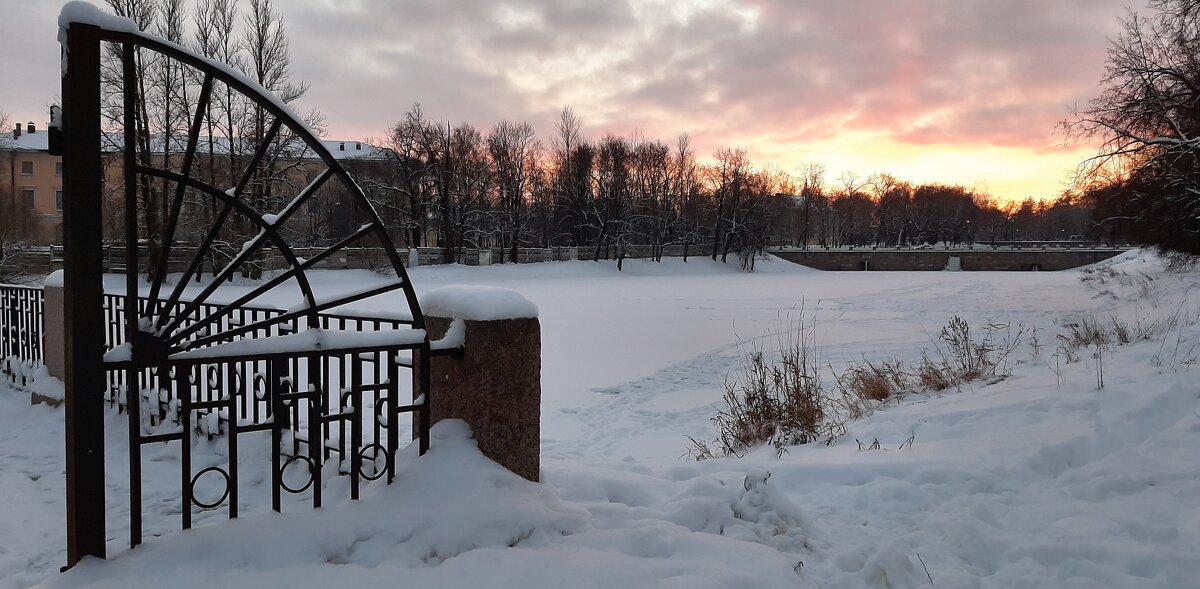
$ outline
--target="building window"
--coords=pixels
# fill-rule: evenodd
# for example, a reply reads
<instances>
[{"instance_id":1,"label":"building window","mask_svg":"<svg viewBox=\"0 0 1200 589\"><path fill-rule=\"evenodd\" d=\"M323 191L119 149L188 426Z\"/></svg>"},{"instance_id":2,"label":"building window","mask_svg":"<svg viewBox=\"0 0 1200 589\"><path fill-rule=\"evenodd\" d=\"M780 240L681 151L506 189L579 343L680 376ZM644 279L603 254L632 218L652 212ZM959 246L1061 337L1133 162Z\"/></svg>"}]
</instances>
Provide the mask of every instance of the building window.
<instances>
[{"instance_id":1,"label":"building window","mask_svg":"<svg viewBox=\"0 0 1200 589\"><path fill-rule=\"evenodd\" d=\"M34 163L31 161L21 161L21 175L33 175L34 171Z\"/></svg>"},{"instance_id":2,"label":"building window","mask_svg":"<svg viewBox=\"0 0 1200 589\"><path fill-rule=\"evenodd\" d=\"M61 161L57 161L59 162L55 162L55 175L61 178L63 171L63 165Z\"/></svg>"},{"instance_id":3,"label":"building window","mask_svg":"<svg viewBox=\"0 0 1200 589\"><path fill-rule=\"evenodd\" d=\"M63 210L63 190L57 190L55 194L56 201L56 209L60 211Z\"/></svg>"},{"instance_id":4,"label":"building window","mask_svg":"<svg viewBox=\"0 0 1200 589\"><path fill-rule=\"evenodd\" d=\"M22 188L21 195L22 193L22 201L24 209L29 211L33 211L35 207L35 188L31 187Z\"/></svg>"}]
</instances>

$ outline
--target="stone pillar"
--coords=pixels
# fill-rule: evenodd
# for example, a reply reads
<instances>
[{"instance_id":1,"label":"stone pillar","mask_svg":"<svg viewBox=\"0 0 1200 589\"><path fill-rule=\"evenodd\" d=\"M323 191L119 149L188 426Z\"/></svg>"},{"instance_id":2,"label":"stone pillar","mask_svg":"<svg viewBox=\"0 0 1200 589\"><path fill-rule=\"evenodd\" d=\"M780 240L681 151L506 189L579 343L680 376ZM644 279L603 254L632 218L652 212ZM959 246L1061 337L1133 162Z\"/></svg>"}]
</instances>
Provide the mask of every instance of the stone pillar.
<instances>
[{"instance_id":1,"label":"stone pillar","mask_svg":"<svg viewBox=\"0 0 1200 589\"><path fill-rule=\"evenodd\" d=\"M540 327L536 307L514 291L499 288L454 286L436 290L421 298L421 304L430 338L439 354L432 357L430 363L430 387L431 419L434 424L443 419L462 419L470 425L480 449L488 457L526 479L537 481L540 477L540 440L541 362Z\"/></svg>"},{"instance_id":2,"label":"stone pillar","mask_svg":"<svg viewBox=\"0 0 1200 589\"><path fill-rule=\"evenodd\" d=\"M44 363L50 375L61 380L65 380L65 315L64 298L62 282L62 271L58 270L47 277L43 290L44 299L42 328Z\"/></svg>"}]
</instances>

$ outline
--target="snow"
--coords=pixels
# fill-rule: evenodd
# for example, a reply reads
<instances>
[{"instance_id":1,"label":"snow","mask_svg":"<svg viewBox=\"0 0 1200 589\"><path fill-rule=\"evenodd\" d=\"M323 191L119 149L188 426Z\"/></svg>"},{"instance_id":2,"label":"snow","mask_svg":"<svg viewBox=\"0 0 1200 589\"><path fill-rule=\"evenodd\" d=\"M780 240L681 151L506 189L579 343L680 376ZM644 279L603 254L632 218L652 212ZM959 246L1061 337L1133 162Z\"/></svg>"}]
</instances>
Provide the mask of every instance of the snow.
<instances>
[{"instance_id":1,"label":"snow","mask_svg":"<svg viewBox=\"0 0 1200 589\"><path fill-rule=\"evenodd\" d=\"M87 24L118 32L139 33L140 30L132 20L105 12L96 6L82 0L72 0L63 5L58 20L58 40L63 49L63 54L61 60L61 73L64 78L67 72L67 56L66 52L67 40L67 31L71 23Z\"/></svg>"},{"instance_id":2,"label":"snow","mask_svg":"<svg viewBox=\"0 0 1200 589\"><path fill-rule=\"evenodd\" d=\"M442 287L427 293L419 299L423 313L429 316L476 321L489 321L524 318L537 318L539 308L515 290L497 287L468 285L454 285Z\"/></svg>"},{"instance_id":3,"label":"snow","mask_svg":"<svg viewBox=\"0 0 1200 589\"><path fill-rule=\"evenodd\" d=\"M1139 250L1079 271L1027 273L825 273L770 260L752 275L703 259L649 263L627 260L621 273L610 263L574 262L521 265L420 267L409 274L420 295L463 283L516 290L536 306L543 334L542 484L517 479L479 454L460 422L437 425L430 455L403 454L394 485L368 484L361 502L345 502L346 479L332 474L325 482L327 507L316 511L289 497L282 515L269 513L268 434L240 438L243 518L228 523L223 510L196 513L196 530L178 532L178 444L146 446L147 543L125 551L126 415L107 414L110 560L86 562L63 576L55 571L64 561L62 410L28 406L28 396L0 389L0 587L140 587L152 578L177 587L272 585L306 587L405 583L433 587L761 587L900 588L933 587L1196 587L1194 557L1200 546L1200 386L1191 372L1200 346L1200 272L1169 273L1156 255ZM1012 375L995 382L906 395L855 423L836 444L755 450L741 459L686 460L687 436L711 440L724 378L736 374L742 348L759 343L771 355L781 327L800 311L814 319L821 365L894 357L914 362L953 314L972 324L1037 327L1040 351L1027 338L1012 354ZM1161 325L1151 338L1103 351L1104 389L1096 390L1100 360L1090 348L1069 364L1056 349L1066 324L1087 319ZM322 297L383 284L390 279L361 271L313 272L312 285ZM222 442L194 446L195 469L223 462ZM402 292L360 303L360 312L405 306ZM216 295L230 301L257 283L223 285ZM263 303L294 305L297 292L271 292ZM860 450L855 441L879 441L879 450Z\"/></svg>"},{"instance_id":4,"label":"snow","mask_svg":"<svg viewBox=\"0 0 1200 589\"><path fill-rule=\"evenodd\" d=\"M62 269L51 272L44 281L44 287L63 288L64 282L64 273Z\"/></svg>"},{"instance_id":5,"label":"snow","mask_svg":"<svg viewBox=\"0 0 1200 589\"><path fill-rule=\"evenodd\" d=\"M31 392L49 399L62 400L65 395L65 384L59 379L49 374L49 369L43 365L34 369L31 375L31 379L27 384L26 388Z\"/></svg>"},{"instance_id":6,"label":"snow","mask_svg":"<svg viewBox=\"0 0 1200 589\"><path fill-rule=\"evenodd\" d=\"M413 329L378 331L350 331L311 329L299 333L256 339L246 339L175 353L170 357L175 360L213 359L240 356L257 356L269 354L293 354L370 347L410 346L424 342L425 330Z\"/></svg>"},{"instance_id":7,"label":"snow","mask_svg":"<svg viewBox=\"0 0 1200 589\"><path fill-rule=\"evenodd\" d=\"M132 345L129 341L113 347L106 351L103 358L105 363L114 363L127 362L132 360Z\"/></svg>"},{"instance_id":8,"label":"snow","mask_svg":"<svg viewBox=\"0 0 1200 589\"><path fill-rule=\"evenodd\" d=\"M442 338L436 341L431 342L431 349L436 350L444 350L465 347L466 329L465 319L453 319Z\"/></svg>"},{"instance_id":9,"label":"snow","mask_svg":"<svg viewBox=\"0 0 1200 589\"><path fill-rule=\"evenodd\" d=\"M135 33L141 33L140 28L131 19L111 14L88 2L77 0L72 0L63 5L58 20L60 42L65 44L65 32L72 23L88 24L116 32Z\"/></svg>"}]
</instances>

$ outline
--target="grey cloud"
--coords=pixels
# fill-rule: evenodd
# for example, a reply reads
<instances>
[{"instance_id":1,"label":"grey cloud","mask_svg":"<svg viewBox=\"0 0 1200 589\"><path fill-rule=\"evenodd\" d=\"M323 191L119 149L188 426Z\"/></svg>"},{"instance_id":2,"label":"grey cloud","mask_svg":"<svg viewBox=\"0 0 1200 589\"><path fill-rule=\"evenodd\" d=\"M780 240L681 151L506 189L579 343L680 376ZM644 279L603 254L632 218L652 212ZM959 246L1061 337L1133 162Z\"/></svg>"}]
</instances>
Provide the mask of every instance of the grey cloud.
<instances>
[{"instance_id":1,"label":"grey cloud","mask_svg":"<svg viewBox=\"0 0 1200 589\"><path fill-rule=\"evenodd\" d=\"M873 130L901 142L1039 147L1055 141L1047 134L1069 104L1088 99L1103 68L1105 37L1114 34L1124 0L844 0L838 1L738 0L697 10L684 21L670 16L671 2L563 0L359 0L355 1L291 0L276 2L291 35L295 76L312 84L303 106L323 110L336 136L347 132L380 135L417 100L431 116L485 127L502 118L529 119L548 135L555 112L572 96L591 136L640 128L647 136L667 138L690 131L701 148L767 138L806 150L847 128ZM3 21L5 55L30 55L5 65L6 77L23 83L0 87L0 105L19 118L37 110L57 91L57 48L53 36L56 4L0 0L10 18ZM751 28L742 19L746 10L759 15ZM527 17L504 23L507 14Z\"/></svg>"}]
</instances>

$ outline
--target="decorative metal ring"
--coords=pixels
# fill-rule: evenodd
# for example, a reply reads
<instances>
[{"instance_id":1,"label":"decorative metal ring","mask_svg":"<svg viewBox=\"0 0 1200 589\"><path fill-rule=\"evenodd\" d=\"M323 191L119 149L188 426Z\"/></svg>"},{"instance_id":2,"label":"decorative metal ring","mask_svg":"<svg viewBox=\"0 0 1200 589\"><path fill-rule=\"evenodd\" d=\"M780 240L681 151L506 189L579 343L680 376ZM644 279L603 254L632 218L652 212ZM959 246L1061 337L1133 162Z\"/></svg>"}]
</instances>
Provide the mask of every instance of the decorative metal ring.
<instances>
[{"instance_id":1,"label":"decorative metal ring","mask_svg":"<svg viewBox=\"0 0 1200 589\"><path fill-rule=\"evenodd\" d=\"M315 481L315 467L311 459L306 456L297 454L292 456L285 461L280 468L279 479L280 487L290 493L295 494L302 493L311 487ZM302 460L309 466L309 475L307 483L302 487L296 489L289 487L285 481L284 475L289 465L298 460Z\"/></svg>"},{"instance_id":2,"label":"decorative metal ring","mask_svg":"<svg viewBox=\"0 0 1200 589\"><path fill-rule=\"evenodd\" d=\"M360 476L367 480L372 481L376 480L382 477L387 471L386 467L377 469L372 476L367 474L362 470L362 456L367 449L376 449L371 463L375 465L381 451L386 459L390 459L391 454L384 446L376 442L362 447L358 451L360 459L359 470Z\"/></svg>"},{"instance_id":3,"label":"decorative metal ring","mask_svg":"<svg viewBox=\"0 0 1200 589\"><path fill-rule=\"evenodd\" d=\"M266 377L260 373L255 375L253 382L255 399L264 400L266 396L268 384Z\"/></svg>"},{"instance_id":4,"label":"decorative metal ring","mask_svg":"<svg viewBox=\"0 0 1200 589\"><path fill-rule=\"evenodd\" d=\"M209 509L214 508L224 503L230 494L230 477L227 471L217 466L211 466L198 472L193 476L189 485L189 494L193 503L203 509ZM209 471L215 471L223 476L225 484L224 491L220 497L215 501L211 503L205 503L200 501L195 495L195 486L198 479Z\"/></svg>"},{"instance_id":5,"label":"decorative metal ring","mask_svg":"<svg viewBox=\"0 0 1200 589\"><path fill-rule=\"evenodd\" d=\"M353 391L347 391L342 393L340 397L340 404L343 409L347 406L347 399L350 398L353 400L354 395ZM353 412L357 414L359 410L358 404L357 403L353 405Z\"/></svg>"},{"instance_id":6,"label":"decorative metal ring","mask_svg":"<svg viewBox=\"0 0 1200 589\"><path fill-rule=\"evenodd\" d=\"M220 373L218 365L208 365L208 386L212 389L218 389L220 386Z\"/></svg>"},{"instance_id":7,"label":"decorative metal ring","mask_svg":"<svg viewBox=\"0 0 1200 589\"><path fill-rule=\"evenodd\" d=\"M232 365L228 365L229 374L231 374L233 379L234 389L230 394L234 396L245 393L245 381L240 372L235 369Z\"/></svg>"},{"instance_id":8,"label":"decorative metal ring","mask_svg":"<svg viewBox=\"0 0 1200 589\"><path fill-rule=\"evenodd\" d=\"M382 428L390 428L389 409L389 399L386 397L382 397L377 399L374 405L374 414L375 423Z\"/></svg>"}]
</instances>

